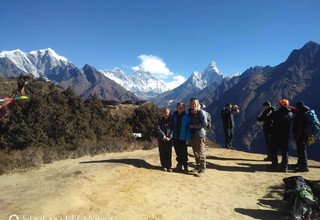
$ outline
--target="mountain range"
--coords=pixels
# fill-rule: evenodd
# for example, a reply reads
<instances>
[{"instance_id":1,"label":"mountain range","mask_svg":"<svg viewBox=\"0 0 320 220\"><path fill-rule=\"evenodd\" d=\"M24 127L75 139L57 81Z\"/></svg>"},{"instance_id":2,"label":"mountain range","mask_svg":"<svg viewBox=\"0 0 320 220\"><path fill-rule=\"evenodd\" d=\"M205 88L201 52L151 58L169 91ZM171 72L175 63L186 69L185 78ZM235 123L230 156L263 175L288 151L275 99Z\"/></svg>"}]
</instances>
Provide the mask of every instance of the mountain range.
<instances>
[{"instance_id":1,"label":"mountain range","mask_svg":"<svg viewBox=\"0 0 320 220\"><path fill-rule=\"evenodd\" d=\"M87 64L82 68L77 67L66 58L57 54L53 49L50 48L27 53L20 50L4 51L0 51L0 76L5 78L14 77L21 75L30 75L37 78L42 78L53 82L65 88L70 87L74 89L77 94L84 98L87 98L94 94L98 95L101 99L113 99L119 101L140 99L153 101L160 106L164 103L172 102L169 100L176 100L185 98L192 94L200 91L214 82L217 86L223 78L215 63L211 62L203 72L193 72L186 82L177 89L170 91L168 87L160 80L154 76L149 72L138 70L132 74L128 74L117 68L110 70L96 70L94 67Z\"/></svg>"},{"instance_id":2,"label":"mountain range","mask_svg":"<svg viewBox=\"0 0 320 220\"><path fill-rule=\"evenodd\" d=\"M88 98L96 94L99 98L109 100L124 101L128 100L133 101L138 101L139 98L112 80L106 77L92 66L86 64L83 68L78 68L64 57L59 55L52 49L48 48L48 49L36 51L32 51L28 53L23 52L19 50L9 51L4 51L0 52L0 76L6 78L19 76L20 74L25 75L29 75L38 78L42 78L53 82L58 85L62 86L64 88L72 88L77 94L83 98Z\"/></svg>"},{"instance_id":3,"label":"mountain range","mask_svg":"<svg viewBox=\"0 0 320 220\"><path fill-rule=\"evenodd\" d=\"M110 70L97 70L92 66L86 65L80 69L65 58L57 54L51 49L40 50L27 53L18 50L0 52L0 76L5 78L16 77L21 74L44 78L53 82L65 88L70 87L83 98L87 98L95 94L102 99L111 99L121 101L128 100L149 99L160 107L169 106L173 109L178 101L188 102L191 97L196 97L206 106L206 110L212 115L213 129L208 136L219 143L224 143L220 110L229 102L239 105L241 109L240 113L234 117L236 122L234 145L241 150L260 153L265 151L263 141L263 136L261 124L257 123L256 118L262 111L262 103L267 100L277 107L279 98L286 98L293 104L298 101L303 101L320 115L320 105L319 101L320 87L320 55L318 43L310 41L301 48L293 50L285 61L276 66L259 66L251 67L238 76L228 77L223 77L216 65L213 61L202 72L194 71L184 83L172 90L168 90L164 84L150 73L139 71L133 74L127 74L118 68ZM314 146L310 147L311 157L315 157L320 160L319 150Z\"/></svg>"}]
</instances>

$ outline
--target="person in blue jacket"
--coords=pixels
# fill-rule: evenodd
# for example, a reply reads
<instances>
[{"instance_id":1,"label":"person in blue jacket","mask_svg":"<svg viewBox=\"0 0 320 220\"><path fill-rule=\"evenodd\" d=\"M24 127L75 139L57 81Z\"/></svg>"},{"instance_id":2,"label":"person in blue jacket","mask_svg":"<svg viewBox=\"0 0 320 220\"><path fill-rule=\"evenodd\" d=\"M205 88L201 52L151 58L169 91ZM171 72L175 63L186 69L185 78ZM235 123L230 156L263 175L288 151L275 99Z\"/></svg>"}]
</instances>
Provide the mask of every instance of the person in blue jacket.
<instances>
[{"instance_id":1,"label":"person in blue jacket","mask_svg":"<svg viewBox=\"0 0 320 220\"><path fill-rule=\"evenodd\" d=\"M187 173L188 171L188 163L187 144L186 146L187 141L190 141L190 126L189 128L190 121L190 117L185 110L185 104L181 102L178 102L176 111L173 113L172 117L173 137L173 143L176 154L177 166L175 170L179 172L185 171L183 172Z\"/></svg>"}]
</instances>

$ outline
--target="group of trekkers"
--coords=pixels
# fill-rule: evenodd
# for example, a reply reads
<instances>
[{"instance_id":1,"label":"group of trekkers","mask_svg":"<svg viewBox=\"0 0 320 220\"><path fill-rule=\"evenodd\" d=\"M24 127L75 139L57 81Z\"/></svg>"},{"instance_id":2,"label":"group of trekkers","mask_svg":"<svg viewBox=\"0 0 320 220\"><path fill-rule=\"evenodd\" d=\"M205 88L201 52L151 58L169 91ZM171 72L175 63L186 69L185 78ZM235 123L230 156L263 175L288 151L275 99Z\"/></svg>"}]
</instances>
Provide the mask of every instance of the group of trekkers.
<instances>
[{"instance_id":1,"label":"group of trekkers","mask_svg":"<svg viewBox=\"0 0 320 220\"><path fill-rule=\"evenodd\" d=\"M307 124L306 113L311 109L301 101L297 102L294 106L290 106L288 99L279 99L279 108L277 109L271 105L268 101L263 103L264 110L261 115L257 117L258 122L263 122L263 128L265 139L265 143L267 150L267 154L266 161L271 161L269 168L270 171L274 171L287 172L288 168L289 137L291 130L291 124L292 122L293 137L297 150L298 161L294 166L294 171L299 172L308 172L307 149L306 150L308 136L306 132ZM278 163L278 159L277 154L280 149L282 155L282 159L280 165Z\"/></svg>"},{"instance_id":2,"label":"group of trekkers","mask_svg":"<svg viewBox=\"0 0 320 220\"><path fill-rule=\"evenodd\" d=\"M202 104L195 98L190 99L188 112L184 103L180 102L177 104L176 109L172 115L169 108L162 109L162 116L157 123L158 143L161 166L163 171L172 172L172 144L175 150L177 163L175 170L177 172L190 173L196 176L200 176L204 174L206 169L205 140L209 121L208 113L202 108ZM288 99L280 99L278 109L272 106L268 100L262 104L264 111L257 117L257 121L263 123L263 128L265 139L265 143L267 150L267 157L263 160L272 162L268 169L270 171L288 172L288 164L289 140L291 124L293 122L293 129L294 139L297 149L298 161L295 165L294 172L309 172L306 152L307 138L305 130L306 126L306 119L305 115L310 109L301 101L296 103L295 106L290 106ZM240 112L239 106L228 103L221 111L222 122L225 136L225 147L229 149L235 149L232 145L234 130L234 120L233 115ZM191 146L195 157L196 167L192 170L188 171L188 157L187 146L188 142ZM280 149L282 156L281 162L279 165L277 153Z\"/></svg>"},{"instance_id":3,"label":"group of trekkers","mask_svg":"<svg viewBox=\"0 0 320 220\"><path fill-rule=\"evenodd\" d=\"M177 105L176 111L170 116L170 108L164 108L162 112L162 116L157 125L158 139L160 158L161 165L163 171L172 172L172 163L171 159L172 153L172 142L175 150L177 163L175 170L177 172L189 173L188 166L188 162L187 141L192 147L195 158L196 166L193 170L189 171L196 176L200 176L204 174L206 169L206 157L204 152L205 146L206 129L208 122L207 114L202 108L198 99L192 97L187 114L184 103L180 102Z\"/></svg>"}]
</instances>

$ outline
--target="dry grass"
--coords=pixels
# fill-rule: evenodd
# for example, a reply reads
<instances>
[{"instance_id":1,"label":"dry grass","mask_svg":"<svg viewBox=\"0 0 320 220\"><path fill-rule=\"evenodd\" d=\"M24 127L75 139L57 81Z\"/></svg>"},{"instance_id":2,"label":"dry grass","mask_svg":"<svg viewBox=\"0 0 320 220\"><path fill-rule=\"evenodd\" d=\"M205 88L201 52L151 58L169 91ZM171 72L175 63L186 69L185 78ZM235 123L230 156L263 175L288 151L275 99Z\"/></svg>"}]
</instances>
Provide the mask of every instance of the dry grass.
<instances>
[{"instance_id":1,"label":"dry grass","mask_svg":"<svg viewBox=\"0 0 320 220\"><path fill-rule=\"evenodd\" d=\"M0 175L7 173L14 172L26 171L31 168L37 168L44 164L52 163L55 161L67 159L73 159L88 155L94 156L95 155L111 152L118 152L131 151L141 149L147 150L156 147L156 140L152 140L151 142L133 140L129 141L118 138L105 137L102 141L97 142L90 140L84 140L76 147L63 147L59 148L41 147L30 147L26 149L20 150L0 150Z\"/></svg>"}]
</instances>

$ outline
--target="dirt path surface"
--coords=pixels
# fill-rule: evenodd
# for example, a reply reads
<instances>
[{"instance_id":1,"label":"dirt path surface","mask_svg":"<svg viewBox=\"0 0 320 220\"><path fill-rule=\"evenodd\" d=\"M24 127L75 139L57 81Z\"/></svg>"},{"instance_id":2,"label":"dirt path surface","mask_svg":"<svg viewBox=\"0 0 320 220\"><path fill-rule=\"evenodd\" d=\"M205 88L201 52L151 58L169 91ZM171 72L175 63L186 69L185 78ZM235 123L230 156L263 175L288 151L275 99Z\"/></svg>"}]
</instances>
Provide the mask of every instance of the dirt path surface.
<instances>
[{"instance_id":1,"label":"dirt path surface","mask_svg":"<svg viewBox=\"0 0 320 220\"><path fill-rule=\"evenodd\" d=\"M132 152L104 154L92 157L88 156L80 158L61 161L46 165L40 168L21 173L15 173L0 176L0 219L38 220L57 219L69 220L96 219L198 219L280 219L281 215L277 209L282 198L282 178L298 175L292 172L284 173L271 173L266 171L267 162L263 161L264 155L253 154L223 149L206 149L208 168L205 175L201 177L195 177L190 174L172 173L164 172L159 169L158 149L145 151L141 150ZM310 161L310 172L298 174L309 180L319 180L320 162ZM292 164L296 162L296 158L290 158L289 162ZM191 155L188 160L194 165L194 159Z\"/></svg>"}]
</instances>

